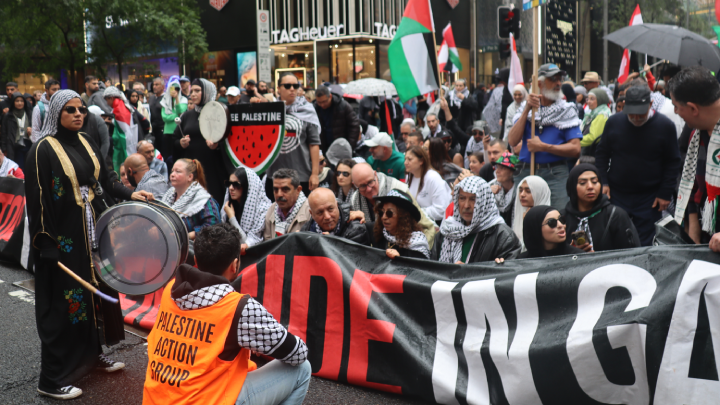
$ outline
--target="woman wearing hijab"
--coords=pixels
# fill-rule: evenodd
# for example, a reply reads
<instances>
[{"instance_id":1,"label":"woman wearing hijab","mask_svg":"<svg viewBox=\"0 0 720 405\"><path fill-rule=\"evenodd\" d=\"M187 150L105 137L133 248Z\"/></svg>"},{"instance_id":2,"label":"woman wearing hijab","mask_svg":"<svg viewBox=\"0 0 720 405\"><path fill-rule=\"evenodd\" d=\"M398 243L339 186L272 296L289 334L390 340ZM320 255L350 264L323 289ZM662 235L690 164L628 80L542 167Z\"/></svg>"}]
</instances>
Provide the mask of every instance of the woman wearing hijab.
<instances>
[{"instance_id":1,"label":"woman wearing hijab","mask_svg":"<svg viewBox=\"0 0 720 405\"><path fill-rule=\"evenodd\" d=\"M22 93L16 91L7 103L10 107L10 111L6 114L3 117L0 129L0 146L6 157L12 160L24 171L25 165L26 155L32 145L29 138L32 131L32 111L29 107Z\"/></svg>"},{"instance_id":2,"label":"woman wearing hijab","mask_svg":"<svg viewBox=\"0 0 720 405\"><path fill-rule=\"evenodd\" d=\"M579 254L585 252L566 243L567 233L565 218L555 208L545 205L539 205L530 209L527 213L523 221L523 227L524 241L527 251L520 254L519 258L535 258Z\"/></svg>"},{"instance_id":3,"label":"woman wearing hijab","mask_svg":"<svg viewBox=\"0 0 720 405\"><path fill-rule=\"evenodd\" d=\"M172 138L177 126L175 119L181 116L188 108L188 101L186 97L182 95L180 82L175 75L168 84L167 88L160 101L161 109L161 116L164 123L162 146L165 150L161 151L162 155L166 158L173 156L172 146L174 141Z\"/></svg>"},{"instance_id":4,"label":"woman wearing hijab","mask_svg":"<svg viewBox=\"0 0 720 405\"><path fill-rule=\"evenodd\" d=\"M133 114L135 111L134 107L130 104L125 95L120 89L114 86L111 86L104 90L103 96L107 103L113 111L114 117L114 130L112 135L113 153L113 166L115 170L119 172L120 165L124 163L128 156L136 152L137 143L140 139L139 121L137 116Z\"/></svg>"},{"instance_id":5,"label":"woman wearing hijab","mask_svg":"<svg viewBox=\"0 0 720 405\"><path fill-rule=\"evenodd\" d=\"M226 184L228 191L223 204L222 221L231 223L241 234L241 243L246 247L253 246L263 241L264 219L267 212L272 203L266 195L261 180L254 171L244 168L239 168L231 174Z\"/></svg>"},{"instance_id":6,"label":"woman wearing hijab","mask_svg":"<svg viewBox=\"0 0 720 405\"><path fill-rule=\"evenodd\" d=\"M640 246L640 240L632 221L624 210L611 204L606 195L602 194L602 188L598 171L594 165L586 164L579 164L570 171L567 183L567 192L570 199L562 215L566 218L568 233L567 242L587 252L623 249ZM575 231L577 236L573 238Z\"/></svg>"},{"instance_id":7,"label":"woman wearing hijab","mask_svg":"<svg viewBox=\"0 0 720 405\"><path fill-rule=\"evenodd\" d=\"M392 259L399 256L426 259L430 257L428 242L419 224L421 217L420 210L412 203L412 198L407 193L393 189L386 196L374 198L378 203L375 208L376 220L374 227L374 238L373 247L385 250L387 256Z\"/></svg>"},{"instance_id":8,"label":"woman wearing hijab","mask_svg":"<svg viewBox=\"0 0 720 405\"><path fill-rule=\"evenodd\" d=\"M583 137L580 142L582 155L594 156L607 120L612 113L608 105L610 101L606 92L599 88L591 89L587 97L587 105L590 110L584 117L581 126Z\"/></svg>"},{"instance_id":9,"label":"woman wearing hijab","mask_svg":"<svg viewBox=\"0 0 720 405\"><path fill-rule=\"evenodd\" d=\"M505 134L508 134L514 123L513 119L516 113L524 108L524 103L527 98L528 94L526 89L523 85L519 84L514 86L513 91L513 98L514 102L508 106L506 116L503 122L505 129Z\"/></svg>"},{"instance_id":10,"label":"woman wearing hijab","mask_svg":"<svg viewBox=\"0 0 720 405\"><path fill-rule=\"evenodd\" d=\"M549 205L551 200L551 192L547 184L544 179L538 176L528 176L521 181L517 186L513 211L512 224L513 230L518 238L522 241L523 235L523 220L527 211L533 207L539 205Z\"/></svg>"},{"instance_id":11,"label":"woman wearing hijab","mask_svg":"<svg viewBox=\"0 0 720 405\"><path fill-rule=\"evenodd\" d=\"M35 100L34 96L28 93L24 93L23 97L25 98L27 104L31 110L32 112L32 110L36 104L36 100Z\"/></svg>"},{"instance_id":12,"label":"woman wearing hijab","mask_svg":"<svg viewBox=\"0 0 720 405\"><path fill-rule=\"evenodd\" d=\"M41 343L41 367L38 389L40 394L59 399L69 399L81 395L83 391L71 385L97 367L107 372L118 370L125 365L110 360L102 354L101 344L114 345L124 338L123 321L119 305L97 299L74 279L58 268L58 263L64 264L83 279L99 287L103 292L116 298L118 294L97 280L91 262L90 251L95 241L95 222L103 211L115 203L115 199L134 200L154 199L149 192L132 192L120 184L114 171L109 171L99 162L100 150L94 142L79 132L86 112L79 94L69 90L60 90L51 99L39 140L28 153L25 187L32 255L35 263L36 315L37 328Z\"/></svg>"},{"instance_id":13,"label":"woman wearing hijab","mask_svg":"<svg viewBox=\"0 0 720 405\"><path fill-rule=\"evenodd\" d=\"M181 117L182 121L176 128L173 135L174 139L174 145L173 157L176 161L181 158L198 160L202 164L207 182L207 190L217 202L223 200L225 193L224 180L228 178L229 174L223 162L222 152L218 143L213 143L205 139L200 132L199 117L203 107L208 103L215 100L216 94L216 88L214 84L203 78L192 81L190 99L194 105L194 109L188 109Z\"/></svg>"}]
</instances>

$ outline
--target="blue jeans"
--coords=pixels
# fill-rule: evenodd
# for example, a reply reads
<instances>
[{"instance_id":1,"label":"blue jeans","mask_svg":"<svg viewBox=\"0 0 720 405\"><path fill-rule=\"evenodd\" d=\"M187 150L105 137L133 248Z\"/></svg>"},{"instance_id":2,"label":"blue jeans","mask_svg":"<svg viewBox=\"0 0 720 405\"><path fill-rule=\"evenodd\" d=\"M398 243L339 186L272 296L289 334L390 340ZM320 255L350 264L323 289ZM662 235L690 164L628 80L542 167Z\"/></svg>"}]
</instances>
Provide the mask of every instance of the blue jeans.
<instances>
[{"instance_id":1,"label":"blue jeans","mask_svg":"<svg viewBox=\"0 0 720 405\"><path fill-rule=\"evenodd\" d=\"M551 192L551 206L558 210L565 209L570 197L567 194L566 185L568 177L568 166L564 163L554 166L542 165L536 170L535 175L544 179L548 185ZM515 187L517 188L522 180L526 177L530 176L530 164L527 164L523 169L516 172L514 176Z\"/></svg>"},{"instance_id":2,"label":"blue jeans","mask_svg":"<svg viewBox=\"0 0 720 405\"><path fill-rule=\"evenodd\" d=\"M302 404L307 393L312 371L308 360L297 366L291 366L274 359L264 366L248 373L235 405L298 405Z\"/></svg>"}]
</instances>

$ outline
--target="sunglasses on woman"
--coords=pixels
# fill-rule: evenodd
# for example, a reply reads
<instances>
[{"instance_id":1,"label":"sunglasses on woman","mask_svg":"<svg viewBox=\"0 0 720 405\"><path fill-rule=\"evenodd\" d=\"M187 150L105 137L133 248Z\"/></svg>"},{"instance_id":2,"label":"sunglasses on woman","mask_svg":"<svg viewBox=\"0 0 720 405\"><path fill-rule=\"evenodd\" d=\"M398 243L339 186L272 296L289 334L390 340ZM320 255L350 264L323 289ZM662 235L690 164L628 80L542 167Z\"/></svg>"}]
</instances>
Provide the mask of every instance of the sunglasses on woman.
<instances>
[{"instance_id":1,"label":"sunglasses on woman","mask_svg":"<svg viewBox=\"0 0 720 405\"><path fill-rule=\"evenodd\" d=\"M242 187L240 183L236 181L232 181L226 180L224 182L226 187L228 188L232 187L231 186L237 190L241 189Z\"/></svg>"},{"instance_id":2,"label":"sunglasses on woman","mask_svg":"<svg viewBox=\"0 0 720 405\"><path fill-rule=\"evenodd\" d=\"M80 107L68 106L63 109L69 114L75 114L77 110L78 111L82 114L84 115L88 113L88 109L85 107Z\"/></svg>"},{"instance_id":3,"label":"sunglasses on woman","mask_svg":"<svg viewBox=\"0 0 720 405\"><path fill-rule=\"evenodd\" d=\"M566 220L565 219L562 215L557 218L552 218L547 220L547 222L543 225L547 225L552 229L556 228L558 224L558 222L564 225L566 224Z\"/></svg>"},{"instance_id":4,"label":"sunglasses on woman","mask_svg":"<svg viewBox=\"0 0 720 405\"><path fill-rule=\"evenodd\" d=\"M351 175L351 173L347 171L338 171L337 173L337 177L343 176L346 177L350 177Z\"/></svg>"},{"instance_id":5,"label":"sunglasses on woman","mask_svg":"<svg viewBox=\"0 0 720 405\"><path fill-rule=\"evenodd\" d=\"M383 218L381 217L385 216L389 219L391 219L394 215L394 211L393 211L389 209L387 210L381 210L378 212L379 218Z\"/></svg>"},{"instance_id":6,"label":"sunglasses on woman","mask_svg":"<svg viewBox=\"0 0 720 405\"><path fill-rule=\"evenodd\" d=\"M290 83L283 83L285 84L281 84L284 88L288 90L292 88L296 90L300 87L299 83L292 84Z\"/></svg>"}]
</instances>

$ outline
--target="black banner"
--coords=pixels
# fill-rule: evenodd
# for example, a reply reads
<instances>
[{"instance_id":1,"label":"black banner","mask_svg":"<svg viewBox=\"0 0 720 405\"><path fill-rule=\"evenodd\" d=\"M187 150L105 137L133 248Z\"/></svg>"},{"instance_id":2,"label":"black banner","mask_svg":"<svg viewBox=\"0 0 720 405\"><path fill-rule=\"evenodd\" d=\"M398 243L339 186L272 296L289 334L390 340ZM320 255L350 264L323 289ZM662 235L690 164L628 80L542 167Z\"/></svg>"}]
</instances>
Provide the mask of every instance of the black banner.
<instances>
[{"instance_id":1,"label":"black banner","mask_svg":"<svg viewBox=\"0 0 720 405\"><path fill-rule=\"evenodd\" d=\"M29 237L26 232L25 194L24 181L20 179L5 177L0 177L0 258L21 264L23 267L28 268L29 245Z\"/></svg>"},{"instance_id":2,"label":"black banner","mask_svg":"<svg viewBox=\"0 0 720 405\"><path fill-rule=\"evenodd\" d=\"M712 404L720 398L718 372L720 344L720 257L705 246L664 246L573 256L460 266L407 258L388 259L382 250L364 247L338 238L305 233L295 233L252 247L242 259L243 271L233 286L259 300L284 326L307 342L313 371L317 376L447 404Z\"/></svg>"}]
</instances>

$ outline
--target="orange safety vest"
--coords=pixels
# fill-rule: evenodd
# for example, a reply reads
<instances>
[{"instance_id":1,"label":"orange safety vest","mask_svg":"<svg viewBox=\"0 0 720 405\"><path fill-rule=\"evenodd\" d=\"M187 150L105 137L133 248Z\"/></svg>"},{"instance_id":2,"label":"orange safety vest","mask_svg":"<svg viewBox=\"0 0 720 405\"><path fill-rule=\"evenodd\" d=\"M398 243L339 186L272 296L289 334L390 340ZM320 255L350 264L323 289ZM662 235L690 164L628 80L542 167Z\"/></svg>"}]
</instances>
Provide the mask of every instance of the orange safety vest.
<instances>
[{"instance_id":1,"label":"orange safety vest","mask_svg":"<svg viewBox=\"0 0 720 405\"><path fill-rule=\"evenodd\" d=\"M154 327L148 337L148 364L143 393L143 405L176 404L228 405L235 404L247 375L250 355L250 351L239 346L237 338L237 326L240 313L236 309L245 295L235 292L228 294L216 304L201 309L191 310L181 310L170 296L174 279L165 288Z\"/></svg>"}]
</instances>

